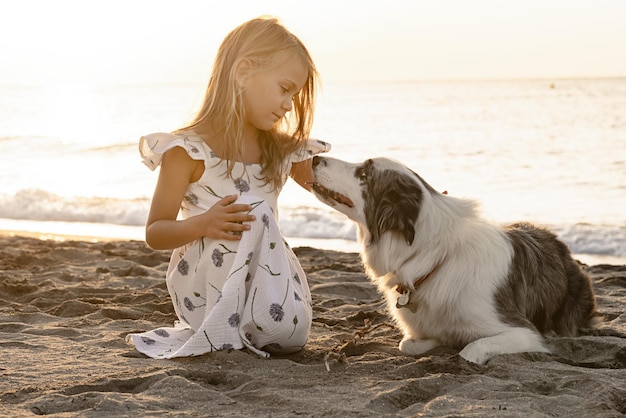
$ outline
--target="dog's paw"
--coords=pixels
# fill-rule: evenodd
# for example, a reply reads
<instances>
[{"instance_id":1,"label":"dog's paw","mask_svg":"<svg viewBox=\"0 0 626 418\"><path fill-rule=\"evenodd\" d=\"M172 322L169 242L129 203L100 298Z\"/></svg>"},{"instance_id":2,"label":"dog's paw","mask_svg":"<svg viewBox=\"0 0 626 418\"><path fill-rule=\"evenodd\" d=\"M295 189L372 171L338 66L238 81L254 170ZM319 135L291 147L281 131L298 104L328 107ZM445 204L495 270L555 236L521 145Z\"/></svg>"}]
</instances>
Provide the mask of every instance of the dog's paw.
<instances>
[{"instance_id":1,"label":"dog's paw","mask_svg":"<svg viewBox=\"0 0 626 418\"><path fill-rule=\"evenodd\" d=\"M470 343L459 352L460 356L466 360L474 363L482 365L494 357L503 354L512 354L526 352L540 352L549 353L550 351L544 346L542 337L534 331L527 328L512 328L499 334L488 337L481 338Z\"/></svg>"},{"instance_id":2,"label":"dog's paw","mask_svg":"<svg viewBox=\"0 0 626 418\"><path fill-rule=\"evenodd\" d=\"M400 342L399 347L400 351L405 354L415 356L419 355L437 347L441 344L434 340L425 340L409 338L405 338Z\"/></svg>"},{"instance_id":3,"label":"dog's paw","mask_svg":"<svg viewBox=\"0 0 626 418\"><path fill-rule=\"evenodd\" d=\"M474 341L463 348L459 353L462 358L470 362L475 363L480 365L484 365L493 355L485 351L478 342L479 341Z\"/></svg>"}]
</instances>

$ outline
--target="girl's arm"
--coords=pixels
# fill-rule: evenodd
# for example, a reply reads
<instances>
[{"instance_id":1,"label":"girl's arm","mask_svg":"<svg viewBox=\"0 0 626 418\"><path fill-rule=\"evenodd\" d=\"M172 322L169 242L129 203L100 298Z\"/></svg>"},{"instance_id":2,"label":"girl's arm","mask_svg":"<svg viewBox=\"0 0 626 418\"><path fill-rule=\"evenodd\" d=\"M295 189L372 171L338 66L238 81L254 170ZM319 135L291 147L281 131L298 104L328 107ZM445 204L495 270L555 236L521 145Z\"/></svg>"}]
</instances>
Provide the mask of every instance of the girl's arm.
<instances>
[{"instance_id":1,"label":"girl's arm","mask_svg":"<svg viewBox=\"0 0 626 418\"><path fill-rule=\"evenodd\" d=\"M308 159L303 161L292 164L290 175L297 183L308 191L311 191L310 183L314 182L315 178L312 169L312 159Z\"/></svg>"},{"instance_id":2,"label":"girl's arm","mask_svg":"<svg viewBox=\"0 0 626 418\"><path fill-rule=\"evenodd\" d=\"M241 232L249 229L249 225L241 223L254 220L254 216L248 214L252 207L246 204L234 204L237 195L226 196L204 213L184 220L176 220L186 190L189 184L198 180L204 171L204 166L202 162L191 159L185 150L178 146L164 153L158 179L146 225L146 243L154 249L174 249L204 236L215 239L239 240Z\"/></svg>"}]
</instances>

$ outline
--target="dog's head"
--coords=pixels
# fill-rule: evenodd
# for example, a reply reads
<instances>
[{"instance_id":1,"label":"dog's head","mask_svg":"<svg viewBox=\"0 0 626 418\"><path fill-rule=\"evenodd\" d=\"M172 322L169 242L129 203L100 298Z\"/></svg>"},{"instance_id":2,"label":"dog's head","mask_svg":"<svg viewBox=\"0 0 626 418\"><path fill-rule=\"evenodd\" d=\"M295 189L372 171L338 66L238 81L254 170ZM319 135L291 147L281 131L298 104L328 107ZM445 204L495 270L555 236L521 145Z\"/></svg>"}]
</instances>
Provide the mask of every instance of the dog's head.
<instances>
[{"instance_id":1,"label":"dog's head","mask_svg":"<svg viewBox=\"0 0 626 418\"><path fill-rule=\"evenodd\" d=\"M437 193L415 173L401 163L385 158L369 159L362 163L355 164L332 158L315 156L313 160L313 171L317 181L310 186L318 199L346 215L369 233L369 244L375 244L385 232L395 232L401 234L410 246L414 241L417 222L425 193Z\"/></svg>"}]
</instances>

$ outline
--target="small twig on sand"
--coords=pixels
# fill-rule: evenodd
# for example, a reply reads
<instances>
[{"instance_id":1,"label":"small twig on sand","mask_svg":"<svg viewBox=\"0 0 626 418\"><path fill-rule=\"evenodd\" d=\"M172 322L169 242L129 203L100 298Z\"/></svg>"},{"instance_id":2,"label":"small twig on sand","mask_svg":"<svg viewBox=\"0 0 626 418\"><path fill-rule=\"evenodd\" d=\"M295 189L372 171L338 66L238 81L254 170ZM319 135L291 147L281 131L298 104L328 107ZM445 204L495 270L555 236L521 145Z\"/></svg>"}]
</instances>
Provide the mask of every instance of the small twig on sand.
<instances>
[{"instance_id":1,"label":"small twig on sand","mask_svg":"<svg viewBox=\"0 0 626 418\"><path fill-rule=\"evenodd\" d=\"M365 318L363 327L355 331L351 337L343 340L338 344L335 345L332 349L328 351L324 358L325 365L327 372L330 372L329 358L334 358L338 362L344 362L346 357L344 350L347 345L352 344L356 345L367 335L384 326L393 329L396 327L392 324L387 322L383 322L373 325L371 319Z\"/></svg>"}]
</instances>

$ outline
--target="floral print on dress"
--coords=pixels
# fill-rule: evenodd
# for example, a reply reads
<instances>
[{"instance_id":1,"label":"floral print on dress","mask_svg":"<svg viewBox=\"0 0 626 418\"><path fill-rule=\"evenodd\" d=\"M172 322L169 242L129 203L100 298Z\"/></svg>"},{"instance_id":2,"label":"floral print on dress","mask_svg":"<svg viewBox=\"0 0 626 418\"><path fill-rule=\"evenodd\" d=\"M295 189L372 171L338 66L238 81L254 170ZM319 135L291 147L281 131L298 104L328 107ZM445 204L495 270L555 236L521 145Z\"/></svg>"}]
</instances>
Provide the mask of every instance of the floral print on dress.
<instances>
[{"instance_id":1,"label":"floral print on dress","mask_svg":"<svg viewBox=\"0 0 626 418\"><path fill-rule=\"evenodd\" d=\"M197 206L199 201L198 196L194 193L187 193L189 194L185 194L184 199L187 202L193 205Z\"/></svg>"},{"instance_id":2,"label":"floral print on dress","mask_svg":"<svg viewBox=\"0 0 626 418\"><path fill-rule=\"evenodd\" d=\"M307 341L312 320L311 297L306 278L298 261L280 233L276 218L277 192L283 185L272 186L263 183L260 165L235 163L231 178L225 176L226 162L221 160L200 138L191 133L181 134L152 134L140 139L140 150L144 163L152 170L157 168L165 152L174 147L183 147L192 159L203 161L205 170L198 182L190 184L184 195L180 217L184 219L201 214L225 196L235 194L239 196L237 203L248 203L257 220L250 223L251 229L243 233L239 241L214 240L205 237L174 250L166 278L166 282L179 320L171 327L160 327L154 330L127 336L137 349L150 357L164 359L185 356L201 355L216 350L247 349L263 357L268 357L270 352L288 353L300 350ZM308 149L289 156L285 167L330 148L321 141L309 140Z\"/></svg>"},{"instance_id":3,"label":"floral print on dress","mask_svg":"<svg viewBox=\"0 0 626 418\"><path fill-rule=\"evenodd\" d=\"M197 305L189 298L191 297L184 297L183 302L184 305L188 311L193 311L198 308L202 308L202 307L206 306L206 298L203 298L198 292L194 292L194 295L193 295L196 299L200 299L199 304Z\"/></svg>"},{"instance_id":4,"label":"floral print on dress","mask_svg":"<svg viewBox=\"0 0 626 418\"><path fill-rule=\"evenodd\" d=\"M238 178L240 179L235 180L235 187L239 192L241 194L250 191L250 187L248 182L242 178Z\"/></svg>"},{"instance_id":5,"label":"floral print on dress","mask_svg":"<svg viewBox=\"0 0 626 418\"><path fill-rule=\"evenodd\" d=\"M162 329L158 329L154 331L155 334L162 337L166 338L169 337L169 333L166 330Z\"/></svg>"},{"instance_id":6,"label":"floral print on dress","mask_svg":"<svg viewBox=\"0 0 626 418\"><path fill-rule=\"evenodd\" d=\"M185 276L189 273L189 264L185 259L181 259L178 264L177 267L178 272L182 275Z\"/></svg>"},{"instance_id":7,"label":"floral print on dress","mask_svg":"<svg viewBox=\"0 0 626 418\"><path fill-rule=\"evenodd\" d=\"M213 249L212 257L213 263L215 267L222 267L222 266L224 262L224 255L229 254L235 254L236 252L231 250L224 245L225 244L220 244L218 248ZM220 246L224 251L220 250L219 248Z\"/></svg>"},{"instance_id":8,"label":"floral print on dress","mask_svg":"<svg viewBox=\"0 0 626 418\"><path fill-rule=\"evenodd\" d=\"M277 303L272 303L269 309L270 315L275 322L281 322L284 316L284 311L282 307L282 306Z\"/></svg>"}]
</instances>

